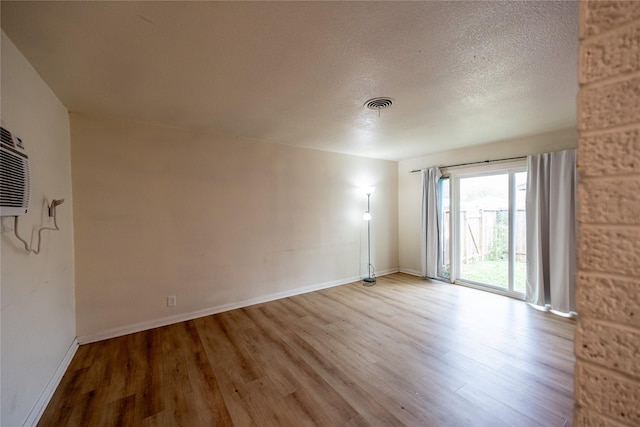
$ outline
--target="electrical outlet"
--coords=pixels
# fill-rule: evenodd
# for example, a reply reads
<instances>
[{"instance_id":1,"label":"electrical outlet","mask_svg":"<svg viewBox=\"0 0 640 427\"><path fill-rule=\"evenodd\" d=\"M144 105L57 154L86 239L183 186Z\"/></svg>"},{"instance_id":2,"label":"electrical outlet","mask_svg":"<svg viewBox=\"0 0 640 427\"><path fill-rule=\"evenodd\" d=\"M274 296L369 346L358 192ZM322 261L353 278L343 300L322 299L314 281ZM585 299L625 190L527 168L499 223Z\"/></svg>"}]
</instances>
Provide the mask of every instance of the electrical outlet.
<instances>
[{"instance_id":1,"label":"electrical outlet","mask_svg":"<svg viewBox=\"0 0 640 427\"><path fill-rule=\"evenodd\" d=\"M168 296L167 299L167 307L175 307L177 302L176 300L176 296Z\"/></svg>"}]
</instances>

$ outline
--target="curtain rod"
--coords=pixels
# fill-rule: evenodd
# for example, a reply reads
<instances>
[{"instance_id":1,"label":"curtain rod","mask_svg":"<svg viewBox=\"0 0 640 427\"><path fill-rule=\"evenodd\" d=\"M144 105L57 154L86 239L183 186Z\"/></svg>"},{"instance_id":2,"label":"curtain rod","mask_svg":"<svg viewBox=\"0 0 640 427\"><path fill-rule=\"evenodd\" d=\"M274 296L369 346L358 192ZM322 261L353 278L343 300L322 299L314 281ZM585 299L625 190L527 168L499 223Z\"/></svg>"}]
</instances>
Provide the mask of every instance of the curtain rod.
<instances>
[{"instance_id":1,"label":"curtain rod","mask_svg":"<svg viewBox=\"0 0 640 427\"><path fill-rule=\"evenodd\" d=\"M441 166L438 168L444 169L454 167L464 166L478 164L483 164L496 162L512 160L523 159L527 158L527 156L517 156L519 157L501 158L503 159L488 160L472 162L458 164L445 166ZM429 168L423 168L421 169L415 169L410 171L410 173L420 172Z\"/></svg>"}]
</instances>

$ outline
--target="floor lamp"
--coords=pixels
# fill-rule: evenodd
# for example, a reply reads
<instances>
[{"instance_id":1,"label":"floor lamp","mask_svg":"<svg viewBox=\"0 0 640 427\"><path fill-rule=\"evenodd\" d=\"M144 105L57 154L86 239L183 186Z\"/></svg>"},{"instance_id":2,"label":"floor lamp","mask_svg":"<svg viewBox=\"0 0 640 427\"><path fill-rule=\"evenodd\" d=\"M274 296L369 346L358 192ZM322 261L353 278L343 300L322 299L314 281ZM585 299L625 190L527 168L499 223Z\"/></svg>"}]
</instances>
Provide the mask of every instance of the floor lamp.
<instances>
[{"instance_id":1,"label":"floor lamp","mask_svg":"<svg viewBox=\"0 0 640 427\"><path fill-rule=\"evenodd\" d=\"M375 270L371 262L371 224L370 203L370 198L376 187L370 187L366 189L367 199L367 211L364 213L363 218L367 223L367 233L368 239L367 243L368 255L368 266L367 264L368 276L364 280L364 286L372 286L376 283Z\"/></svg>"}]
</instances>

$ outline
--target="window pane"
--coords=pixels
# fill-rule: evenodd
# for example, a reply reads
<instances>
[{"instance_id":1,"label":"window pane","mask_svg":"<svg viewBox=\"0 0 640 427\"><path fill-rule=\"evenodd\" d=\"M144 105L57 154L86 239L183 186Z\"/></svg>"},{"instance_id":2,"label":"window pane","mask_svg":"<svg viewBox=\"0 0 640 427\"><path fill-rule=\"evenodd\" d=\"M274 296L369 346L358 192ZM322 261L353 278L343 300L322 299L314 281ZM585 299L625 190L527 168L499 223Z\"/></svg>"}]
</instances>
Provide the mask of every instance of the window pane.
<instances>
[{"instance_id":1,"label":"window pane","mask_svg":"<svg viewBox=\"0 0 640 427\"><path fill-rule=\"evenodd\" d=\"M438 196L439 198L439 219L440 223L439 236L439 260L438 276L444 278L449 279L450 277L450 220L450 182L449 178L442 178L439 182Z\"/></svg>"},{"instance_id":2,"label":"window pane","mask_svg":"<svg viewBox=\"0 0 640 427\"><path fill-rule=\"evenodd\" d=\"M526 277L527 273L526 266L526 192L527 172L515 173L516 196L515 194L515 201L516 211L514 228L515 238L514 290L516 292L525 293L526 287Z\"/></svg>"},{"instance_id":3,"label":"window pane","mask_svg":"<svg viewBox=\"0 0 640 427\"><path fill-rule=\"evenodd\" d=\"M460 278L466 280L499 287L508 290L509 286L509 175L504 174L465 178L460 179Z\"/></svg>"}]
</instances>

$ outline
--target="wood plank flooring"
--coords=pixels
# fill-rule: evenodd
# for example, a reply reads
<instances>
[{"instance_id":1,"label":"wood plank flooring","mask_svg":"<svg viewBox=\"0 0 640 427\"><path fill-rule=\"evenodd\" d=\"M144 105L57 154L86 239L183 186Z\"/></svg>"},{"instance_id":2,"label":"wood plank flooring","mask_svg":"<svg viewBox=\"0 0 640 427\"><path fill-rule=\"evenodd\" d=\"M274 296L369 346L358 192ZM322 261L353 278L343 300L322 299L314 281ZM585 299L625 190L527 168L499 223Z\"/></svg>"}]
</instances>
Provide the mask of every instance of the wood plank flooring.
<instances>
[{"instance_id":1,"label":"wood plank flooring","mask_svg":"<svg viewBox=\"0 0 640 427\"><path fill-rule=\"evenodd\" d=\"M472 289L428 281L399 273L379 278L376 286L364 288L360 282L262 304L87 345L80 347L38 425L43 426L470 426L571 426L573 411L574 322L532 309L523 302Z\"/></svg>"}]
</instances>

